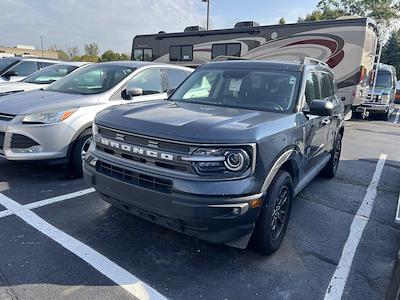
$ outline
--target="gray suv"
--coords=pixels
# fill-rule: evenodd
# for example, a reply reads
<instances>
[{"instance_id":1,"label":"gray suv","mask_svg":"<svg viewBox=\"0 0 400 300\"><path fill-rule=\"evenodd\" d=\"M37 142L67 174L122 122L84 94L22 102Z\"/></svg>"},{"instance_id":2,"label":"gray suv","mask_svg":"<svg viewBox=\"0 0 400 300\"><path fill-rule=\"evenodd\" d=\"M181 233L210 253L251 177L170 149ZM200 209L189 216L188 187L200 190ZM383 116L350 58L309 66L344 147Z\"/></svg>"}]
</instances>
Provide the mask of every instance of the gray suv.
<instances>
[{"instance_id":1,"label":"gray suv","mask_svg":"<svg viewBox=\"0 0 400 300\"><path fill-rule=\"evenodd\" d=\"M338 167L344 127L343 105L337 96L335 80L331 69L323 63L308 59L301 63L248 61L213 62L201 66L184 81L166 101L154 101L105 109L96 116L94 127L94 138L84 160L84 177L102 196L104 200L130 213L180 232L214 243L223 243L244 249L250 241L260 252L269 254L278 249L285 234L293 199L319 172L329 178L334 176Z\"/></svg>"}]
</instances>

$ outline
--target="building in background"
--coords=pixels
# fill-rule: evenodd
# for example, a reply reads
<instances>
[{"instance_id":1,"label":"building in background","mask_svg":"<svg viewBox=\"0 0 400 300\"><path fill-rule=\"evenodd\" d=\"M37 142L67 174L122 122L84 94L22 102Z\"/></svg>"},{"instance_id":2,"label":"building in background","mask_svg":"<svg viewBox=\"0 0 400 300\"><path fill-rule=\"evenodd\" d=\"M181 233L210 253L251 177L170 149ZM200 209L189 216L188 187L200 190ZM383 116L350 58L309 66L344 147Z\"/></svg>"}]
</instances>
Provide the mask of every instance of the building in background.
<instances>
[{"instance_id":1,"label":"building in background","mask_svg":"<svg viewBox=\"0 0 400 300\"><path fill-rule=\"evenodd\" d=\"M35 49L35 47L26 45L18 45L14 47L8 47L0 46L0 58L5 57L16 56L37 57L43 57L47 58L58 59L58 53L55 51L49 51L45 50L43 51L39 49Z\"/></svg>"}]
</instances>

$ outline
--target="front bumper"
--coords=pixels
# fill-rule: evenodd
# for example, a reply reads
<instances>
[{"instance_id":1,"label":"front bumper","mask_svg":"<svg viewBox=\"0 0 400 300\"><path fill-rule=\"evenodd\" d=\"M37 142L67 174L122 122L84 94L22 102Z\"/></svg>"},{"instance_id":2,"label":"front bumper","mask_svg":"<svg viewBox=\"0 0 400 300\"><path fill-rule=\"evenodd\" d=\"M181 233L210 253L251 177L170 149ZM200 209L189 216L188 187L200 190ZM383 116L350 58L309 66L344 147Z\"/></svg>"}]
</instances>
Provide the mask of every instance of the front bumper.
<instances>
[{"instance_id":1,"label":"front bumper","mask_svg":"<svg viewBox=\"0 0 400 300\"><path fill-rule=\"evenodd\" d=\"M96 168L84 162L83 169L84 179L100 193L104 200L126 211L149 221L182 233L199 238L206 241L219 244L226 243L239 247L244 246L235 245L235 241L242 240L245 236L246 244L255 226L255 222L262 206L252 207L253 200L263 199L263 194L242 194L226 196L222 193L218 195L206 195L210 192L204 191L204 195L201 195L198 182L191 180L186 180L186 188L196 190L196 194L178 190L182 183L175 184L174 179L161 177L157 174L137 170L107 161L107 165L113 165L117 170L124 169L129 174L137 174L154 183L161 182L166 185L169 180L172 188L165 190L157 189L155 185L140 185L140 179L135 183L126 181L124 177L117 178L110 174L104 174L99 167L99 161ZM236 181L224 181L225 185L237 186Z\"/></svg>"},{"instance_id":2,"label":"front bumper","mask_svg":"<svg viewBox=\"0 0 400 300\"><path fill-rule=\"evenodd\" d=\"M369 111L377 113L384 113L388 111L390 107L389 104L376 104L364 103L362 106L357 109L357 111L362 110L362 108L363 108Z\"/></svg>"},{"instance_id":3,"label":"front bumper","mask_svg":"<svg viewBox=\"0 0 400 300\"><path fill-rule=\"evenodd\" d=\"M33 125L29 125L21 124L18 115L12 121L0 121L0 155L8 160L47 160L63 158L67 156L68 149L70 141L72 140L76 133L76 129L72 128L67 122L62 122L53 124Z\"/></svg>"}]
</instances>

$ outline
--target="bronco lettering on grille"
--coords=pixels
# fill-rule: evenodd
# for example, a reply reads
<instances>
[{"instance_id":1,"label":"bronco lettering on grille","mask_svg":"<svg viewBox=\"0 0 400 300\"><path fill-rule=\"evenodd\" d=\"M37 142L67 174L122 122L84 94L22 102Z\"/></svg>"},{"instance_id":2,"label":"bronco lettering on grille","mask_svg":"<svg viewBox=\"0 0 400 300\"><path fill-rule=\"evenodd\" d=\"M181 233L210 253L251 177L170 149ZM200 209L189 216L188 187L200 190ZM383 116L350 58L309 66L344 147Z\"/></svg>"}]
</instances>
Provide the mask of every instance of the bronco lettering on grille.
<instances>
[{"instance_id":1,"label":"bronco lettering on grille","mask_svg":"<svg viewBox=\"0 0 400 300\"><path fill-rule=\"evenodd\" d=\"M100 138L99 142L103 145L112 148L125 151L136 155L148 156L149 157L156 158L164 160L173 161L174 159L174 155L167 153L165 153L151 149L152 150L144 148L123 143L109 140L104 138Z\"/></svg>"}]
</instances>

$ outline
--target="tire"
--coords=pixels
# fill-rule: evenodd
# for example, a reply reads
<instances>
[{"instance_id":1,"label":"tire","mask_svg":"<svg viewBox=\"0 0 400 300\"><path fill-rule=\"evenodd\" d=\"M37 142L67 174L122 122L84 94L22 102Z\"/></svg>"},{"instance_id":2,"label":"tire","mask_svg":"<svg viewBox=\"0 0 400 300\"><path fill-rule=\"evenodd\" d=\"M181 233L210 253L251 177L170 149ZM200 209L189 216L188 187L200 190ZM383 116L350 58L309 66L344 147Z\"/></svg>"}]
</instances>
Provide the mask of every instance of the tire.
<instances>
[{"instance_id":1,"label":"tire","mask_svg":"<svg viewBox=\"0 0 400 300\"><path fill-rule=\"evenodd\" d=\"M253 232L251 243L254 249L259 252L268 255L273 253L280 247L286 232L291 210L293 195L293 183L290 175L287 171L279 170L267 191L262 209L256 223L256 226Z\"/></svg>"},{"instance_id":2,"label":"tire","mask_svg":"<svg viewBox=\"0 0 400 300\"><path fill-rule=\"evenodd\" d=\"M388 111L381 115L381 119L385 121L388 121L390 116L390 111L388 108Z\"/></svg>"},{"instance_id":3,"label":"tire","mask_svg":"<svg viewBox=\"0 0 400 300\"><path fill-rule=\"evenodd\" d=\"M331 152L331 157L329 161L322 171L321 172L322 175L326 178L333 178L336 174L340 160L342 144L342 135L339 133L336 138L334 147L332 151Z\"/></svg>"},{"instance_id":4,"label":"tire","mask_svg":"<svg viewBox=\"0 0 400 300\"><path fill-rule=\"evenodd\" d=\"M71 154L69 163L69 167L75 177L82 177L82 155L83 155L82 151L86 152L90 144L91 139L92 137L92 133L91 129L85 129L79 136L76 140L73 147Z\"/></svg>"}]
</instances>

